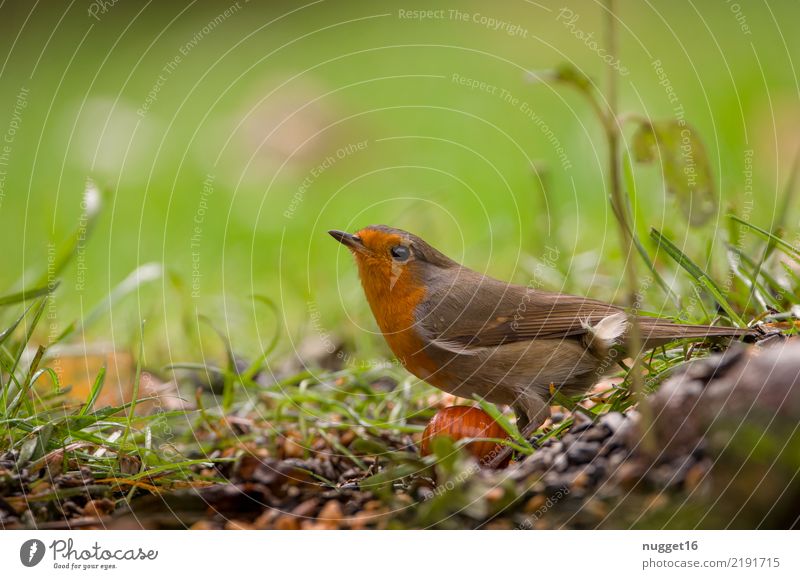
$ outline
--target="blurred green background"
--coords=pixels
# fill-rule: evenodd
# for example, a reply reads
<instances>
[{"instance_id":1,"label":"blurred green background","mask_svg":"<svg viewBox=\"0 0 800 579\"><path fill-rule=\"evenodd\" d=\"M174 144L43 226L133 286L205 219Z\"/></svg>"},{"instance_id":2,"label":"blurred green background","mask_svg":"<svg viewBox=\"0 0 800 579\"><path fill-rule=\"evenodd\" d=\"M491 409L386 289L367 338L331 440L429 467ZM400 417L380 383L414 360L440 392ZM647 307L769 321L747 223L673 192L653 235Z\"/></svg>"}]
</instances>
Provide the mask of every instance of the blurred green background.
<instances>
[{"instance_id":1,"label":"blurred green background","mask_svg":"<svg viewBox=\"0 0 800 579\"><path fill-rule=\"evenodd\" d=\"M103 192L102 212L88 243L64 274L51 323L60 328L81 317L140 264L162 262L168 274L131 295L89 329L87 340L104 339L126 344L147 317L148 352L159 360L198 357L199 314L206 315L247 356L259 351L271 338L275 322L269 309L252 301L251 294L267 295L280 306L281 351L301 350L308 336L324 345L336 335L355 341L370 355L385 354L347 253L325 234L331 228L353 230L375 222L410 229L466 265L522 284L539 275L545 287L620 301L621 260L616 227L606 201L606 151L600 125L583 97L568 87L531 82L526 71L543 71L569 61L604 86L608 68L596 50L604 49L602 4L593 2L443 2L429 5L387 2L119 2L7 3L0 5L0 131L5 134L0 222L6 247L0 283L8 291L35 283L47 266L48 243L64 240L80 224L85 183L91 178ZM768 228L775 219L778 195L800 142L797 74L799 3L754 1L693 3L659 0L647 4L619 2L620 109L656 118L673 118L678 105L705 140L719 195L718 215L702 229L689 230L675 199L665 195L657 168L636 166L638 229L645 238L651 225L665 231L700 262L725 241L725 213L745 210L753 222ZM678 101L672 101L654 65L658 59ZM654 287L647 296L651 309L660 309L664 296ZM557 267L537 267L557 248ZM785 221L797 231L798 210ZM724 275L724 256L711 269Z\"/></svg>"}]
</instances>

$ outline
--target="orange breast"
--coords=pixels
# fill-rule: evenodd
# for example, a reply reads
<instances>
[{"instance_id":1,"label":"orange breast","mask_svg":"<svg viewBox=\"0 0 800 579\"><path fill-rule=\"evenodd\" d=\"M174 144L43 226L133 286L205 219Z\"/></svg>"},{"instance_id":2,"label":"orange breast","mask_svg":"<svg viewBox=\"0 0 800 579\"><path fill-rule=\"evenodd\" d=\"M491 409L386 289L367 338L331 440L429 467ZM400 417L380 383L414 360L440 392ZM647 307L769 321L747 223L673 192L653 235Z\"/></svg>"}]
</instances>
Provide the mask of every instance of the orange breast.
<instances>
[{"instance_id":1,"label":"orange breast","mask_svg":"<svg viewBox=\"0 0 800 579\"><path fill-rule=\"evenodd\" d=\"M390 277L377 276L383 279L375 279L374 271L362 271L362 284L373 314L388 345L407 370L422 379L431 382L436 381L437 365L424 351L425 343L416 330L415 310L425 296L425 287L415 283L409 272L403 271L393 283L384 281Z\"/></svg>"}]
</instances>

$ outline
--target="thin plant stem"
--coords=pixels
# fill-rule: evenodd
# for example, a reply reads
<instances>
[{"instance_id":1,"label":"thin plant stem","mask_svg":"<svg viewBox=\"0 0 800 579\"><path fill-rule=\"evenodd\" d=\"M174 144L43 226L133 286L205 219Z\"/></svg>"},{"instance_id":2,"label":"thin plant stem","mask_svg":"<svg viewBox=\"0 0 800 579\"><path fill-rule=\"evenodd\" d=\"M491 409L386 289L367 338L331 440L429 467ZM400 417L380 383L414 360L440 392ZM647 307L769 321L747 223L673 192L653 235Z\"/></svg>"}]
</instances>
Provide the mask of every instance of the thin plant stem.
<instances>
[{"instance_id":1,"label":"thin plant stem","mask_svg":"<svg viewBox=\"0 0 800 579\"><path fill-rule=\"evenodd\" d=\"M642 345L636 310L638 281L635 261L631 258L634 252L633 227L628 221L622 182L620 146L620 126L617 116L618 89L616 71L608 66L607 107L605 128L609 158L609 185L614 213L617 218L619 236L625 258L623 266L627 289L627 301L630 309L629 313L630 329L628 339L629 354L634 360L634 365L631 370L634 389L638 394L641 387L641 378L638 374L638 360ZM614 0L606 0L606 29L608 53L613 57L617 52L617 32Z\"/></svg>"},{"instance_id":2,"label":"thin plant stem","mask_svg":"<svg viewBox=\"0 0 800 579\"><path fill-rule=\"evenodd\" d=\"M612 67L608 67L607 88L607 110L604 124L608 148L610 200L616 216L621 246L625 257L623 265L627 294L629 330L627 341L628 354L634 362L628 373L631 389L639 403L644 425L649 423L649 414L641 371L642 338L638 321L637 294L638 279L635 260L633 258L635 248L633 233L633 224L628 222L629 214L627 210L622 181L622 163L620 147L621 127L617 112L618 108L618 80L617 73ZM614 0L605 0L606 36L607 50L613 59L617 56L617 28Z\"/></svg>"}]
</instances>

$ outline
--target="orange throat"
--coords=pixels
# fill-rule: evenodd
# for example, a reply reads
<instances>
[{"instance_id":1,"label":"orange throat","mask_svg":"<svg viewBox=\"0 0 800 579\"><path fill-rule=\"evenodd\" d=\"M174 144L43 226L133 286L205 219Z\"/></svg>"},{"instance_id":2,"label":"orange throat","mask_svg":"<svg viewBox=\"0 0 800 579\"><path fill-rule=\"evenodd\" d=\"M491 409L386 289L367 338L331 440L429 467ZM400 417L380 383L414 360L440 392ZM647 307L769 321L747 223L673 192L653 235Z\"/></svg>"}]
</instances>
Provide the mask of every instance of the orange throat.
<instances>
[{"instance_id":1,"label":"orange throat","mask_svg":"<svg viewBox=\"0 0 800 579\"><path fill-rule=\"evenodd\" d=\"M407 370L427 382L437 372L437 366L424 350L425 343L416 330L415 311L420 302L425 298L426 290L422 284L418 284L411 273L405 268L396 269L384 263L370 263L369 258L358 259L359 273L366 297L378 325L388 345Z\"/></svg>"}]
</instances>

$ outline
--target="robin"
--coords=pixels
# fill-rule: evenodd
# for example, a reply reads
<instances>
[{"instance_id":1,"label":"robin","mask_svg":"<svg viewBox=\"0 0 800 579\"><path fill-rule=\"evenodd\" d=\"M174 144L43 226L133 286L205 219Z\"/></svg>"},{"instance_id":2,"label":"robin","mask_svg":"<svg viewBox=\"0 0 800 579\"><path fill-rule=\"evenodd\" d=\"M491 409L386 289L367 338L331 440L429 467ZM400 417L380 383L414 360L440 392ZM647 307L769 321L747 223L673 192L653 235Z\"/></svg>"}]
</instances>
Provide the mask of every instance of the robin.
<instances>
[{"instance_id":1,"label":"robin","mask_svg":"<svg viewBox=\"0 0 800 579\"><path fill-rule=\"evenodd\" d=\"M627 313L618 306L583 297L543 291L497 280L460 265L415 235L399 229L378 225L364 228L355 234L332 230L328 233L351 251L356 260L363 289L378 325L391 350L409 372L438 388L460 397L471 398L477 395L492 402L512 406L517 417L517 425L524 436L529 437L548 416L553 386L569 396L583 393L605 374L615 356L622 353L629 322ZM750 329L678 324L664 319L639 316L638 322L645 350L682 338L735 337L750 334Z\"/></svg>"}]
</instances>

